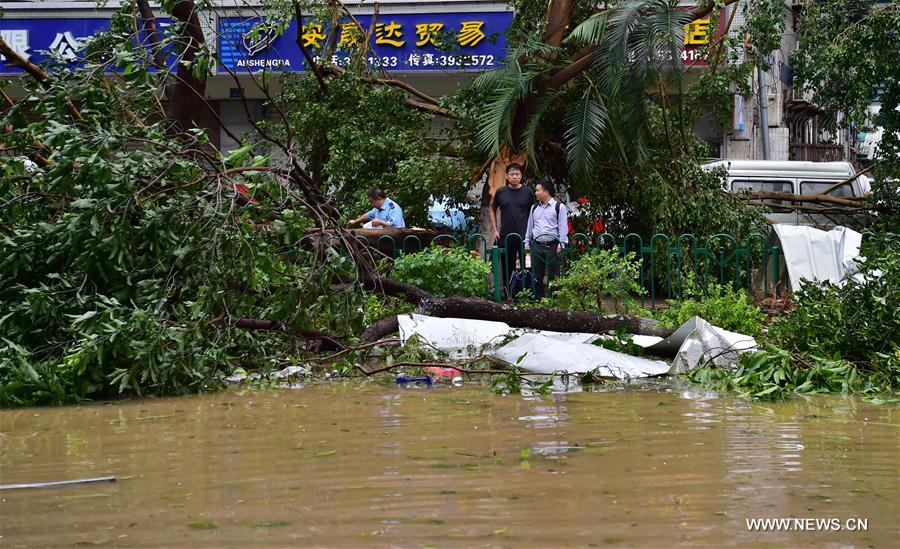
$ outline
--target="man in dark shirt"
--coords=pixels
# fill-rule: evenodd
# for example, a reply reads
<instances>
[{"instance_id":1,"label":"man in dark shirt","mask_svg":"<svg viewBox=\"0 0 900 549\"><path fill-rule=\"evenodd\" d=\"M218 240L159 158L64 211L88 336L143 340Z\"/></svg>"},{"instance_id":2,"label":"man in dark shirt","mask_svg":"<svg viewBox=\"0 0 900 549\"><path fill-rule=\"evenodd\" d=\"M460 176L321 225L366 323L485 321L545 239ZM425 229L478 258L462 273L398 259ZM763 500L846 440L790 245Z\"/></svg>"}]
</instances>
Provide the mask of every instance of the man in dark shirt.
<instances>
[{"instance_id":1,"label":"man in dark shirt","mask_svg":"<svg viewBox=\"0 0 900 549\"><path fill-rule=\"evenodd\" d=\"M510 163L506 168L507 186L499 189L495 192L490 209L490 218L494 240L500 241L496 244L504 250L504 257L502 261L503 279L504 286L508 285L510 280L510 273L515 270L516 258L520 259L524 271L524 248L523 244L530 210L535 200L533 191L522 185L523 175L523 166L517 163ZM499 230L496 217L496 213L499 208L501 216Z\"/></svg>"}]
</instances>

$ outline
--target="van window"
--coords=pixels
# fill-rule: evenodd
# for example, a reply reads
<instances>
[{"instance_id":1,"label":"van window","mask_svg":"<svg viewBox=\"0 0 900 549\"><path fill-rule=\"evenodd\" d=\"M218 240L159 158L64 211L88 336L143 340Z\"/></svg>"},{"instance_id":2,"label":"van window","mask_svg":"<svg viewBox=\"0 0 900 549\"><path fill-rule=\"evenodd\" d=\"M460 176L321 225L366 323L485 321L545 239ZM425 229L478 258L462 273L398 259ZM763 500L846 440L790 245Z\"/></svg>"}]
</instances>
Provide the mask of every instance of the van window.
<instances>
[{"instance_id":1,"label":"van window","mask_svg":"<svg viewBox=\"0 0 900 549\"><path fill-rule=\"evenodd\" d=\"M732 180L732 191L735 192L747 191L751 192L778 192L793 193L793 186L791 181L772 181L768 180L764 181L756 180ZM783 208L777 208L776 205L789 205L792 201L773 199L766 199L762 201L771 207L772 212L790 212L791 210Z\"/></svg>"},{"instance_id":2,"label":"van window","mask_svg":"<svg viewBox=\"0 0 900 549\"><path fill-rule=\"evenodd\" d=\"M800 194L807 195L812 195L819 194L836 183L837 182L822 182L802 181L800 185L801 190ZM840 197L854 197L854 191L850 183L845 183L828 193L829 196Z\"/></svg>"}]
</instances>

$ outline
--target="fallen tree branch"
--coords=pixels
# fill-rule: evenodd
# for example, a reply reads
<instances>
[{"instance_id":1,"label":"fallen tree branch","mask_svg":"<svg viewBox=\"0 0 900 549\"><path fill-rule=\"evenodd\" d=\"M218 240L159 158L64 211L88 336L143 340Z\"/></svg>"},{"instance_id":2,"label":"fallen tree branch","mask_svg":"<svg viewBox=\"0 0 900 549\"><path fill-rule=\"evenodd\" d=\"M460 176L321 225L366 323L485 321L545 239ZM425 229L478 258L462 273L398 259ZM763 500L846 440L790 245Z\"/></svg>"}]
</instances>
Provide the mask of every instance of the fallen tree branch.
<instances>
[{"instance_id":1,"label":"fallen tree branch","mask_svg":"<svg viewBox=\"0 0 900 549\"><path fill-rule=\"evenodd\" d=\"M746 203L750 205L774 208L793 211L810 212L842 214L846 215L867 212L897 212L898 208L863 203L859 203L852 206L792 204L772 204L760 201L748 200Z\"/></svg>"},{"instance_id":2,"label":"fallen tree branch","mask_svg":"<svg viewBox=\"0 0 900 549\"><path fill-rule=\"evenodd\" d=\"M398 88L403 90L434 106L439 106L439 101L433 97L428 95L407 83L394 79L386 79L364 78L364 81Z\"/></svg>"},{"instance_id":3,"label":"fallen tree branch","mask_svg":"<svg viewBox=\"0 0 900 549\"><path fill-rule=\"evenodd\" d=\"M381 320L366 328L361 335L361 340L368 342L379 340L390 334L395 333L399 331L399 325L397 316L395 315Z\"/></svg>"},{"instance_id":4,"label":"fallen tree branch","mask_svg":"<svg viewBox=\"0 0 900 549\"><path fill-rule=\"evenodd\" d=\"M380 78L362 77L361 80L365 83L371 86L378 85L385 85L401 89L422 100L420 102L410 98L405 99L406 104L427 113L448 118L458 119L459 115L449 110L439 106L439 101L423 92L404 82L389 78ZM345 70L335 65L331 65L325 69L333 74L341 74Z\"/></svg>"},{"instance_id":5,"label":"fallen tree branch","mask_svg":"<svg viewBox=\"0 0 900 549\"><path fill-rule=\"evenodd\" d=\"M298 0L292 0L295 16L297 23L297 33L295 39L296 44L298 45L305 59L316 79L322 94L326 96L329 94L328 88L324 79L322 68L316 63L306 46L304 45L302 37L304 33L303 26L303 19L301 6Z\"/></svg>"},{"instance_id":6,"label":"fallen tree branch","mask_svg":"<svg viewBox=\"0 0 900 549\"><path fill-rule=\"evenodd\" d=\"M462 297L437 297L417 287L389 279L372 277L360 279L354 282L360 283L364 289L394 296L402 296L406 301L416 305L420 313L436 317L472 319L504 322L513 327L517 327L568 332L606 333L624 327L628 333L666 337L673 332L655 320L631 316L603 316L588 312L566 310L551 308L526 308L510 307L480 298ZM353 280L347 279L343 281L352 284Z\"/></svg>"},{"instance_id":7,"label":"fallen tree branch","mask_svg":"<svg viewBox=\"0 0 900 549\"><path fill-rule=\"evenodd\" d=\"M447 109L437 106L424 103L410 99L406 99L405 103L421 111L435 115L453 119L458 119L459 117L457 114Z\"/></svg>"},{"instance_id":8,"label":"fallen tree branch","mask_svg":"<svg viewBox=\"0 0 900 549\"><path fill-rule=\"evenodd\" d=\"M802 205L798 204L796 205L778 205L777 208L795 211L804 212L841 214L848 215L862 212L881 211L893 211L889 208L871 207L850 207L822 206ZM754 205L765 206L772 206L764 203L758 203Z\"/></svg>"},{"instance_id":9,"label":"fallen tree branch","mask_svg":"<svg viewBox=\"0 0 900 549\"><path fill-rule=\"evenodd\" d=\"M26 60L1 37L0 38L0 54L6 57L6 64L13 66L18 66L31 76L37 80L43 85L48 86L51 81L51 77L38 66ZM72 102L67 100L66 103L66 108L75 120L82 120L82 115Z\"/></svg>"},{"instance_id":10,"label":"fallen tree branch","mask_svg":"<svg viewBox=\"0 0 900 549\"><path fill-rule=\"evenodd\" d=\"M316 330L306 328L302 329L290 329L286 326L281 321L249 318L239 318L235 319L229 319L228 324L234 327L249 330L276 331L288 331L306 340L312 342L313 351L318 352L338 350L344 350L346 347L336 336Z\"/></svg>"},{"instance_id":11,"label":"fallen tree branch","mask_svg":"<svg viewBox=\"0 0 900 549\"><path fill-rule=\"evenodd\" d=\"M39 166L44 168L49 167L50 161L44 156L37 152L33 151L26 154L28 157ZM15 104L10 97L6 94L4 90L0 88L0 98L2 98L8 109L13 108ZM35 148L47 153L52 153L41 141L37 140L34 144ZM14 130L11 125L8 125L3 128L3 133L10 133ZM5 148L0 144L0 150Z\"/></svg>"},{"instance_id":12,"label":"fallen tree branch","mask_svg":"<svg viewBox=\"0 0 900 549\"><path fill-rule=\"evenodd\" d=\"M159 28L148 0L136 0L136 7L138 11L140 28L147 33L147 37L149 44L150 59L155 67L161 70L165 68L165 59L162 52Z\"/></svg>"},{"instance_id":13,"label":"fallen tree branch","mask_svg":"<svg viewBox=\"0 0 900 549\"><path fill-rule=\"evenodd\" d=\"M843 197L837 197L819 194L813 195L801 195L783 192L765 192L761 191L751 193L747 196L752 199L769 199L786 200L794 202L805 202L814 203L831 204L852 207L859 207L863 199L862 197L855 197L851 198Z\"/></svg>"},{"instance_id":14,"label":"fallen tree branch","mask_svg":"<svg viewBox=\"0 0 900 549\"><path fill-rule=\"evenodd\" d=\"M349 353L355 352L380 345L385 345L397 343L401 341L399 338L385 338L345 348L339 352L323 357L316 358L311 360L319 362L329 361Z\"/></svg>"},{"instance_id":15,"label":"fallen tree branch","mask_svg":"<svg viewBox=\"0 0 900 549\"><path fill-rule=\"evenodd\" d=\"M166 118L170 124L169 135L176 135L198 126L197 122L205 104L206 76L199 77L193 73L193 65L206 42L199 19L199 11L193 0L177 0L171 8L171 17L182 24L178 41L183 48L183 52L177 68L175 81L167 87L168 103Z\"/></svg>"},{"instance_id":16,"label":"fallen tree branch","mask_svg":"<svg viewBox=\"0 0 900 549\"><path fill-rule=\"evenodd\" d=\"M819 193L822 195L826 195L831 192L835 189L854 180L860 176L865 174L873 170L876 166L882 162L882 158L873 162L866 167L845 180L841 181L830 186Z\"/></svg>"}]
</instances>

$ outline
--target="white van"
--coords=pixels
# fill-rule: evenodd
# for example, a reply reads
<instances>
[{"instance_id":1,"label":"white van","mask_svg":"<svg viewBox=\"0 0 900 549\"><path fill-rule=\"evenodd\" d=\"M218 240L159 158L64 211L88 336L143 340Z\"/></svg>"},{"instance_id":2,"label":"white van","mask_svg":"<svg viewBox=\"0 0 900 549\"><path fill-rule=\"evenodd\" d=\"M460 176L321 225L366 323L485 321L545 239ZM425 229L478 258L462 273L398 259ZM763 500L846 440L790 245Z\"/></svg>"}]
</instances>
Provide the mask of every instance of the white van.
<instances>
[{"instance_id":1,"label":"white van","mask_svg":"<svg viewBox=\"0 0 900 549\"><path fill-rule=\"evenodd\" d=\"M850 162L769 161L765 160L721 160L704 165L703 169L708 171L723 166L727 169L727 176L723 182L723 188L732 192L748 191L753 192L783 192L801 195L814 195L820 193L836 183L850 179L856 172ZM770 222L798 225L810 225L827 228L847 221L846 215L834 214L824 215L781 208L777 207L790 201L768 199L763 201L770 205L771 211L767 216ZM858 178L833 189L828 195L836 197L862 197L863 193Z\"/></svg>"}]
</instances>

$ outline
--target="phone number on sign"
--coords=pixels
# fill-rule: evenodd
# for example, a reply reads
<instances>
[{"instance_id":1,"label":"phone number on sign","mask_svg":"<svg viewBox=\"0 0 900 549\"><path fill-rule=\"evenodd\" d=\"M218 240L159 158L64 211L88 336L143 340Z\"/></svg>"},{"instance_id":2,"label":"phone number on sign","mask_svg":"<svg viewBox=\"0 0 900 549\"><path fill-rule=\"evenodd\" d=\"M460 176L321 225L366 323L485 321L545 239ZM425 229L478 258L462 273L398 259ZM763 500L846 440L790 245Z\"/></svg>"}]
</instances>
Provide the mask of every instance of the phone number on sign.
<instances>
[{"instance_id":1,"label":"phone number on sign","mask_svg":"<svg viewBox=\"0 0 900 549\"><path fill-rule=\"evenodd\" d=\"M706 61L706 56L698 50L692 49L690 50L682 50L680 56L683 61Z\"/></svg>"},{"instance_id":2,"label":"phone number on sign","mask_svg":"<svg viewBox=\"0 0 900 549\"><path fill-rule=\"evenodd\" d=\"M367 56L368 66L388 68L449 68L453 67L464 68L486 68L495 66L495 55L463 55L459 56L451 55L417 54L413 53L403 59L397 56ZM331 63L343 68L350 66L353 60L350 56L332 55ZM317 56L313 59L317 63L321 63L321 57Z\"/></svg>"}]
</instances>

